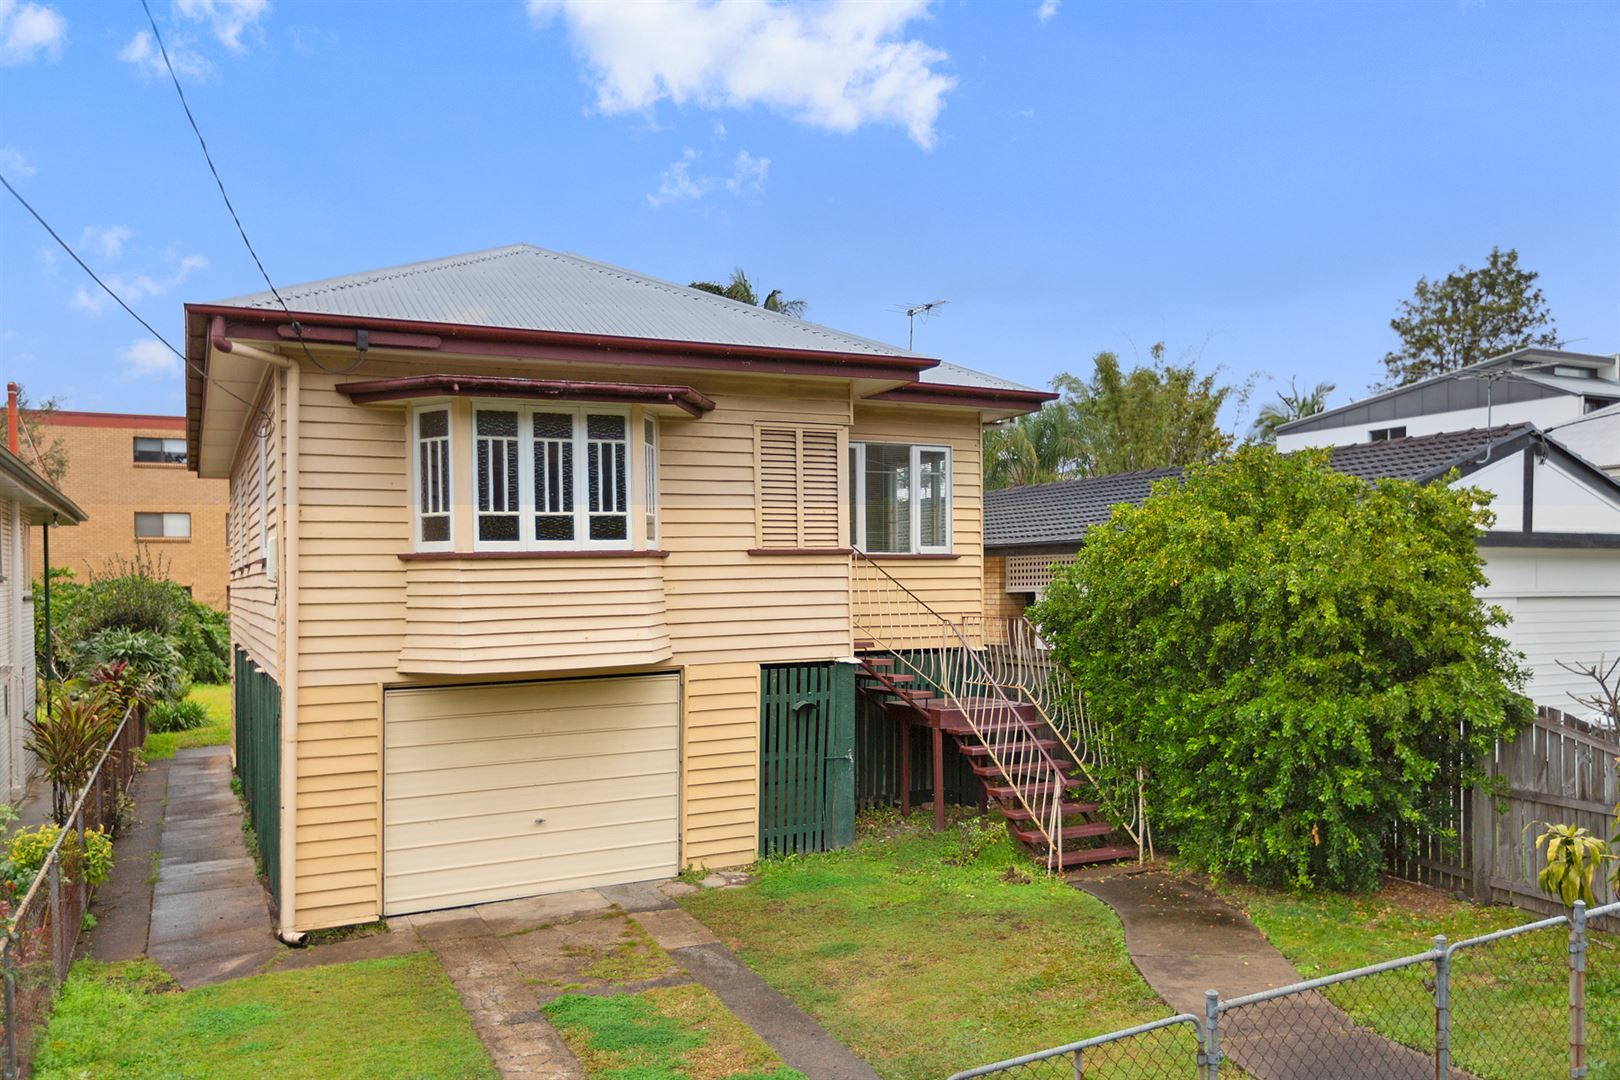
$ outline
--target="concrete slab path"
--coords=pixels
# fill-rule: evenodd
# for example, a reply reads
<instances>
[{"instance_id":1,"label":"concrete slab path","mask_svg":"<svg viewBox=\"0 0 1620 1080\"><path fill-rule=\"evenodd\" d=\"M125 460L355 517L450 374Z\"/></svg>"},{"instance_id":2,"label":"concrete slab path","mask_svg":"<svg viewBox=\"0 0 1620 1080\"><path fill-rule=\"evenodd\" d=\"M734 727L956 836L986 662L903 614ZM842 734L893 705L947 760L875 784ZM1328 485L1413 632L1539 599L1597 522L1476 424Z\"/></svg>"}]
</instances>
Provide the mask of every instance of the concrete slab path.
<instances>
[{"instance_id":1,"label":"concrete slab path","mask_svg":"<svg viewBox=\"0 0 1620 1080\"><path fill-rule=\"evenodd\" d=\"M1244 914L1197 884L1157 870L1131 869L1076 875L1070 883L1108 904L1122 920L1129 954L1146 981L1175 1010L1203 1017L1206 990L1218 990L1223 998L1233 998L1298 983L1303 979ZM1432 1057L1394 1043L1361 1026L1322 995L1312 992L1235 1010L1223 1017L1220 1033L1222 1053L1258 1080L1431 1080L1436 1075ZM1453 1069L1454 1079L1468 1075Z\"/></svg>"}]
</instances>

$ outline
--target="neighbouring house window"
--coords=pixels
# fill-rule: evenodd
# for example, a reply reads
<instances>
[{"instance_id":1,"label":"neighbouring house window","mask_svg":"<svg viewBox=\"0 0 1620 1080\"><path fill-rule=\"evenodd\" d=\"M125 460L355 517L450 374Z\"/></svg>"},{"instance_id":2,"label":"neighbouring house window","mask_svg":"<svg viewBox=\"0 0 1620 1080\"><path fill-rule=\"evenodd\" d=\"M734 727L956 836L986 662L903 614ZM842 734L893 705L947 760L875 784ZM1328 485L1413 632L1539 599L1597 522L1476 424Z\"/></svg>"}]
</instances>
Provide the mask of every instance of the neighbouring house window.
<instances>
[{"instance_id":1,"label":"neighbouring house window","mask_svg":"<svg viewBox=\"0 0 1620 1080\"><path fill-rule=\"evenodd\" d=\"M855 546L869 553L918 554L949 553L951 546L951 455L948 447L899 444L850 444L852 535Z\"/></svg>"},{"instance_id":2,"label":"neighbouring house window","mask_svg":"<svg viewBox=\"0 0 1620 1080\"><path fill-rule=\"evenodd\" d=\"M552 406L490 407L473 409L474 548L485 549L628 548L635 479L629 444L629 413L596 408L564 409ZM655 489L644 481L641 493L649 521L656 516ZM639 467L644 474L656 474L656 448L644 454Z\"/></svg>"},{"instance_id":3,"label":"neighbouring house window","mask_svg":"<svg viewBox=\"0 0 1620 1080\"><path fill-rule=\"evenodd\" d=\"M448 408L418 410L415 415L415 481L417 546L422 549L449 548L452 540L451 519L451 469L450 414Z\"/></svg>"},{"instance_id":4,"label":"neighbouring house window","mask_svg":"<svg viewBox=\"0 0 1620 1080\"><path fill-rule=\"evenodd\" d=\"M646 541L650 547L658 542L657 511L658 502L657 449L657 423L652 417L645 417L643 428L642 463L643 504L645 516Z\"/></svg>"},{"instance_id":5,"label":"neighbouring house window","mask_svg":"<svg viewBox=\"0 0 1620 1080\"><path fill-rule=\"evenodd\" d=\"M140 463L186 464L187 459L187 450L185 438L134 437L133 461Z\"/></svg>"},{"instance_id":6,"label":"neighbouring house window","mask_svg":"<svg viewBox=\"0 0 1620 1080\"><path fill-rule=\"evenodd\" d=\"M1404 425L1370 430L1369 437L1370 442L1386 441L1406 437L1407 430Z\"/></svg>"},{"instance_id":7,"label":"neighbouring house window","mask_svg":"<svg viewBox=\"0 0 1620 1080\"><path fill-rule=\"evenodd\" d=\"M136 512L134 516L135 520L135 535L137 539L185 539L191 537L191 514L182 512Z\"/></svg>"},{"instance_id":8,"label":"neighbouring house window","mask_svg":"<svg viewBox=\"0 0 1620 1080\"><path fill-rule=\"evenodd\" d=\"M759 528L758 537L761 548L802 549L836 548L840 545L839 438L838 429L793 425L760 424L756 428L756 480Z\"/></svg>"}]
</instances>

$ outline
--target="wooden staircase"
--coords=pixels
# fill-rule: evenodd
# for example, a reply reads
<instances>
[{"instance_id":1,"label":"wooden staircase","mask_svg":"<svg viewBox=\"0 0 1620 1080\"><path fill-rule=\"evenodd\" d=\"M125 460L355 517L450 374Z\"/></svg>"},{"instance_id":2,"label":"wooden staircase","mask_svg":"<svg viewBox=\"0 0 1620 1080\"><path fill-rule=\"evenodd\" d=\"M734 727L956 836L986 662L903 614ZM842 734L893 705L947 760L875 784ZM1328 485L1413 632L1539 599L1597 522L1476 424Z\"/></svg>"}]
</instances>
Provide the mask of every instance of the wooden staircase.
<instances>
[{"instance_id":1,"label":"wooden staircase","mask_svg":"<svg viewBox=\"0 0 1620 1080\"><path fill-rule=\"evenodd\" d=\"M1010 834L1040 862L1053 870L1067 870L1090 864L1138 858L1142 850L1117 823L1109 820L1078 762L1037 704L1019 701L991 680L980 695L952 693L899 654L869 640L855 642L860 668L856 682L861 691L875 698L905 733L919 725L936 731L935 752L936 801L941 772L938 759L942 737L951 739L981 782L987 805L1004 817Z\"/></svg>"}]
</instances>

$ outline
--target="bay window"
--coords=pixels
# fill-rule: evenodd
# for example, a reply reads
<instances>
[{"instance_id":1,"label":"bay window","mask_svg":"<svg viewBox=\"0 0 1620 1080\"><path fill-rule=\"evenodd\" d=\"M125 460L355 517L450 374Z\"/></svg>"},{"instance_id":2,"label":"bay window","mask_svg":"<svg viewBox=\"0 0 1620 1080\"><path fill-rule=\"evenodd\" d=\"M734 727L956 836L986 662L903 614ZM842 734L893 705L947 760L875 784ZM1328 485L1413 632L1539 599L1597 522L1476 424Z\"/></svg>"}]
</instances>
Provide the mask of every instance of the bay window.
<instances>
[{"instance_id":1,"label":"bay window","mask_svg":"<svg viewBox=\"0 0 1620 1080\"><path fill-rule=\"evenodd\" d=\"M525 405L475 402L454 422L449 406L419 408L414 416L417 550L457 550L451 538L451 428L470 422L471 447L470 472L471 549L488 551L628 549L643 538L649 544L656 542L656 420L639 416L640 428L632 427L632 412L610 406ZM634 514L642 514L642 536L636 535ZM634 453L632 434L640 435L640 453Z\"/></svg>"},{"instance_id":2,"label":"bay window","mask_svg":"<svg viewBox=\"0 0 1620 1080\"><path fill-rule=\"evenodd\" d=\"M951 551L951 464L949 447L882 443L850 443L852 546L873 554L945 554Z\"/></svg>"}]
</instances>

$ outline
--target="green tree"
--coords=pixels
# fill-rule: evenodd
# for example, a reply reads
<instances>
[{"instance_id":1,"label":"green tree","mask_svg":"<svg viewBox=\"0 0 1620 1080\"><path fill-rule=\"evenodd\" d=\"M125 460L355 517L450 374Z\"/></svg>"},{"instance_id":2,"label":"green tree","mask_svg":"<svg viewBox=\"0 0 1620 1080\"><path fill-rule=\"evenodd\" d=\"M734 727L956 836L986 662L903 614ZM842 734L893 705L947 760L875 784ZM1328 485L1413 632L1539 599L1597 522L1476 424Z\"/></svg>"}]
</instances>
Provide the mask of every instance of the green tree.
<instances>
[{"instance_id":1,"label":"green tree","mask_svg":"<svg viewBox=\"0 0 1620 1080\"><path fill-rule=\"evenodd\" d=\"M1322 412L1326 407L1326 397L1336 389L1334 383L1320 382L1311 391L1301 391L1292 379L1288 389L1279 393L1277 401L1268 403L1261 407L1249 433L1249 441L1274 445L1277 438L1277 429L1285 423Z\"/></svg>"},{"instance_id":2,"label":"green tree","mask_svg":"<svg viewBox=\"0 0 1620 1080\"><path fill-rule=\"evenodd\" d=\"M1540 289L1534 286L1539 274L1520 268L1516 249L1492 248L1485 266L1476 270L1462 266L1436 283L1420 276L1411 299L1401 300L1398 314L1389 324L1401 340L1401 348L1384 356L1387 379L1381 388L1398 386L1459 368L1523 346L1558 346L1554 320Z\"/></svg>"},{"instance_id":3,"label":"green tree","mask_svg":"<svg viewBox=\"0 0 1620 1080\"><path fill-rule=\"evenodd\" d=\"M65 440L46 425L43 417L60 409L60 401L53 396L35 405L30 402L25 388L19 386L18 400L20 419L22 457L32 464L34 468L54 484L60 485L67 473L69 459Z\"/></svg>"},{"instance_id":4,"label":"green tree","mask_svg":"<svg viewBox=\"0 0 1620 1080\"><path fill-rule=\"evenodd\" d=\"M802 317L808 305L804 299L786 299L780 289L773 290L766 295L763 301L759 299L754 287L744 270L740 267L733 270L729 283L723 284L710 281L693 281L689 287L796 318Z\"/></svg>"},{"instance_id":5,"label":"green tree","mask_svg":"<svg viewBox=\"0 0 1620 1080\"><path fill-rule=\"evenodd\" d=\"M1286 455L1250 445L1219 464L1189 468L1182 480L1163 480L1141 506L1118 506L1108 524L1091 530L1072 567L1059 572L1032 616L1087 695L1088 714L1107 732L1119 770L1148 769L1147 806L1156 831L1196 866L1301 889L1376 887L1389 838L1449 827L1448 792L1482 778L1476 762L1531 718L1518 658L1493 632L1507 617L1474 595L1487 582L1475 537L1491 518L1481 491L1393 480L1371 483L1331 471L1325 450Z\"/></svg>"}]
</instances>

